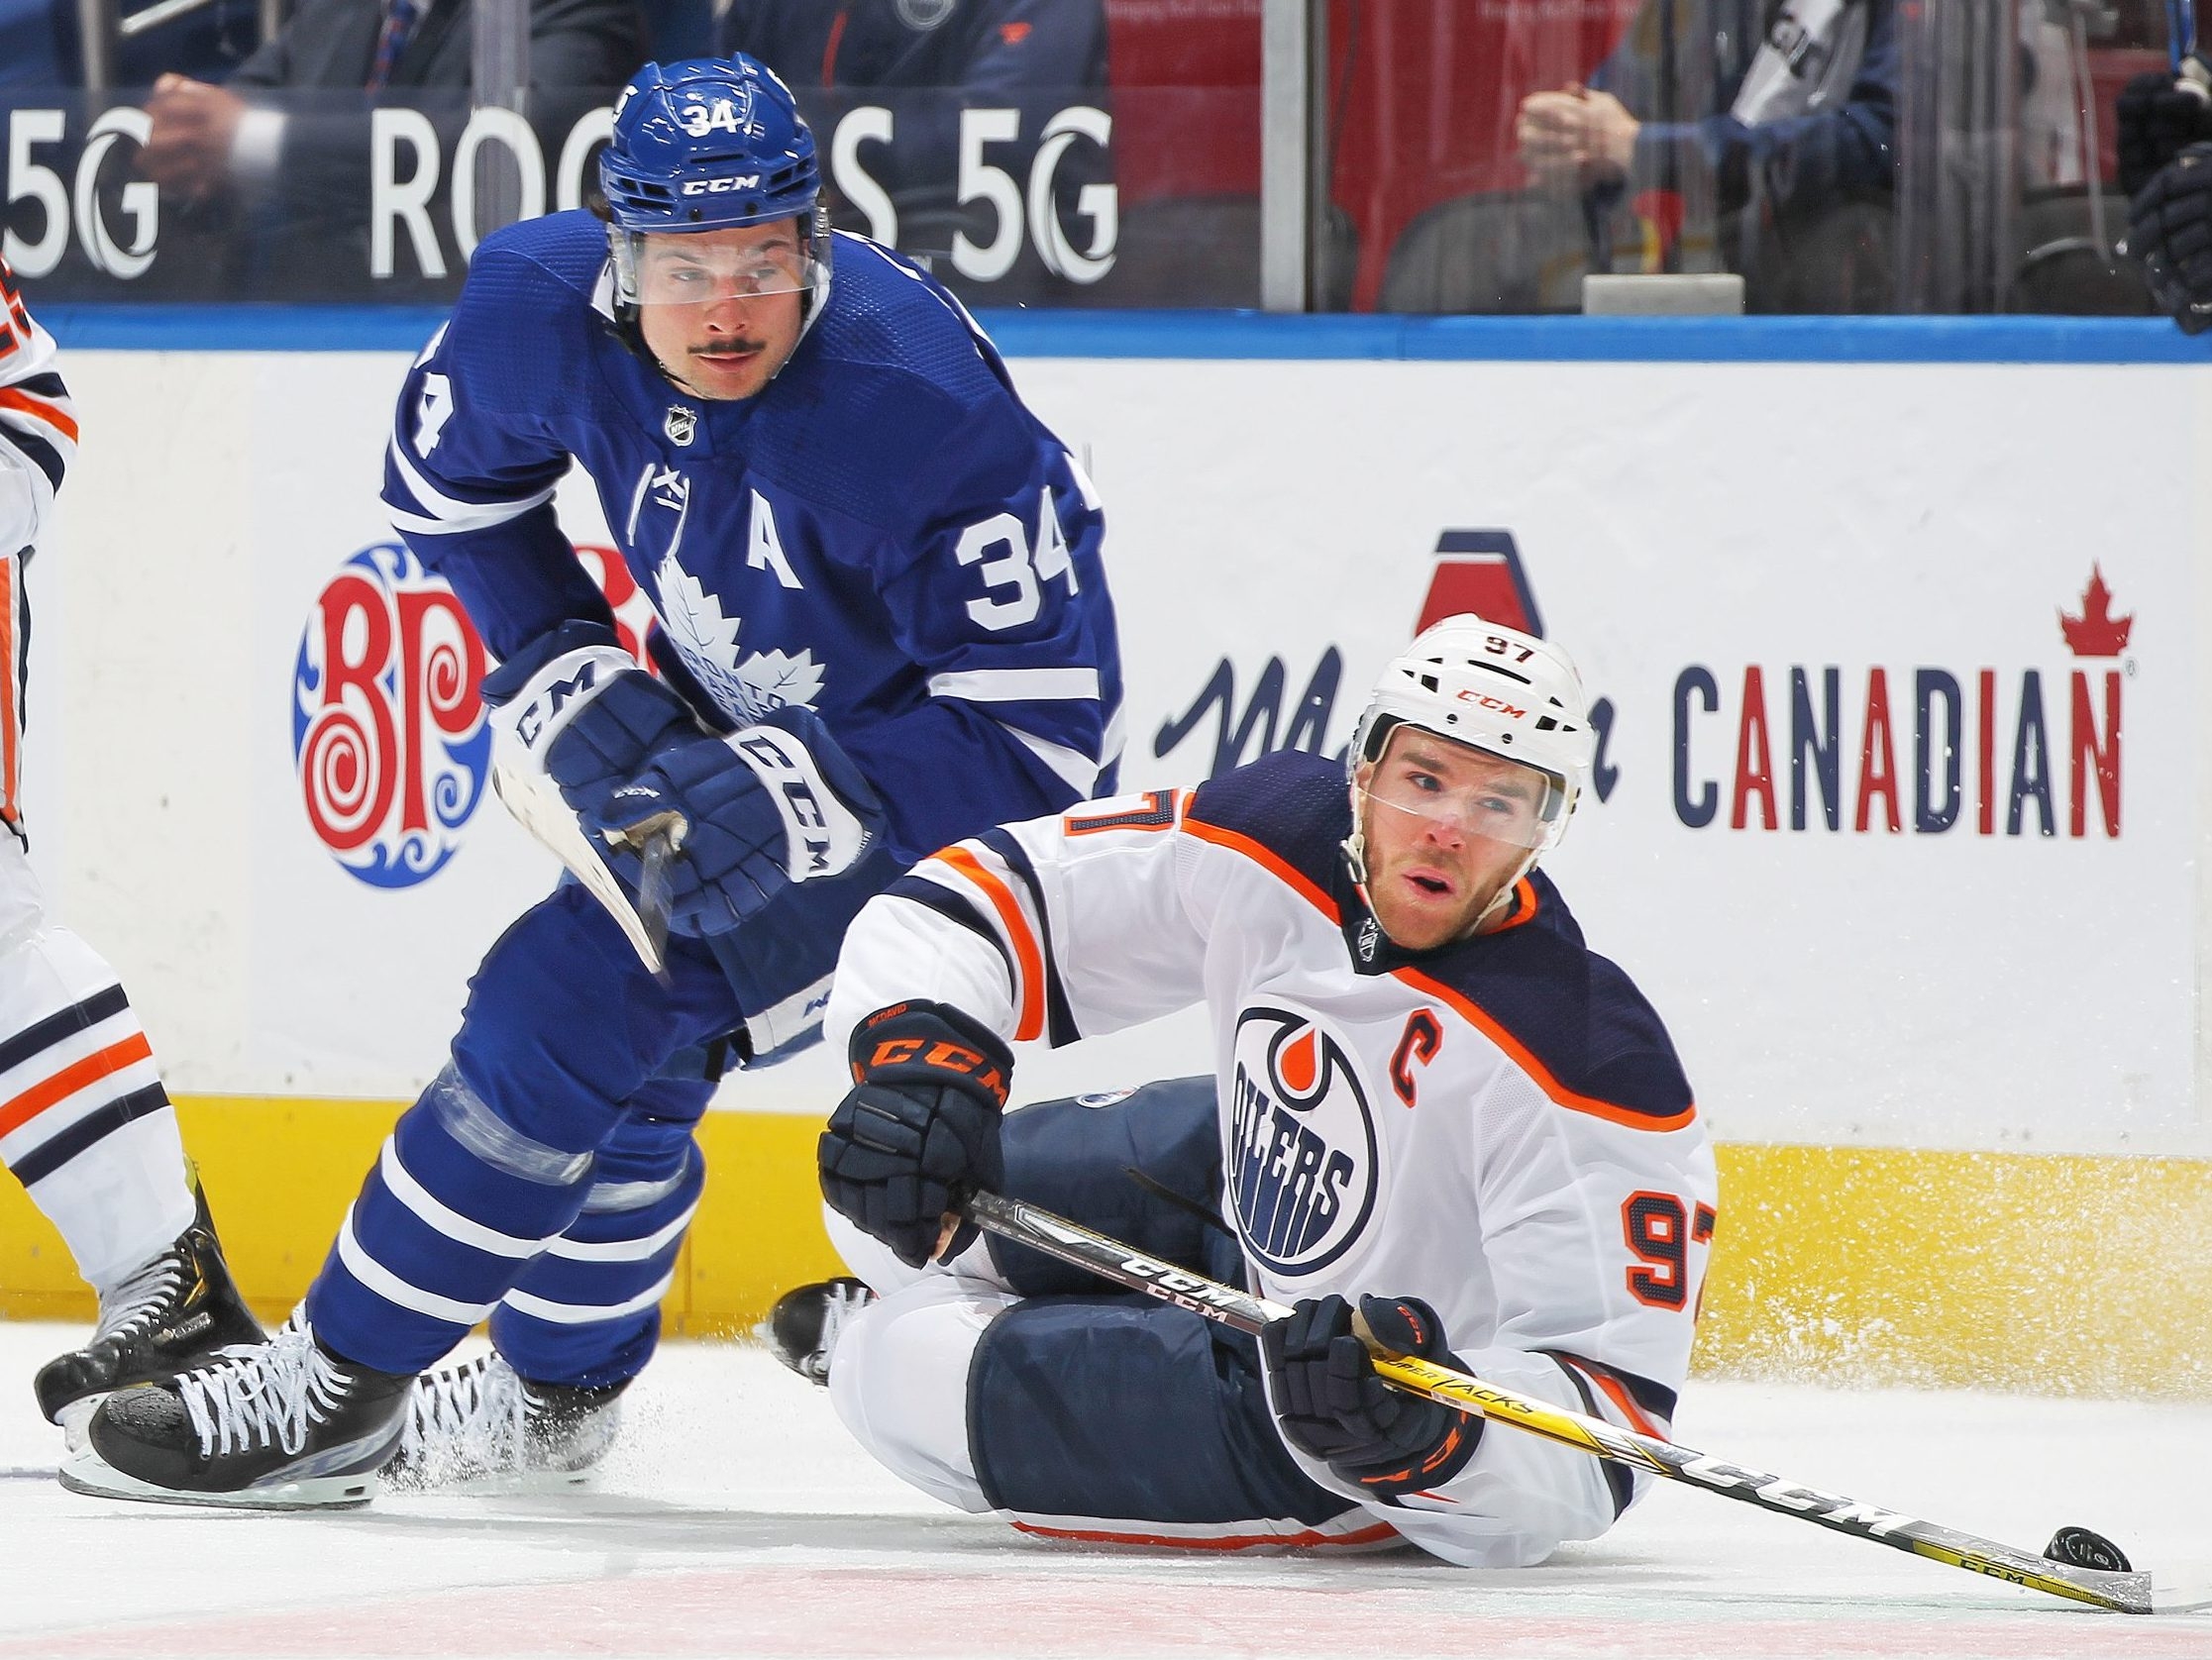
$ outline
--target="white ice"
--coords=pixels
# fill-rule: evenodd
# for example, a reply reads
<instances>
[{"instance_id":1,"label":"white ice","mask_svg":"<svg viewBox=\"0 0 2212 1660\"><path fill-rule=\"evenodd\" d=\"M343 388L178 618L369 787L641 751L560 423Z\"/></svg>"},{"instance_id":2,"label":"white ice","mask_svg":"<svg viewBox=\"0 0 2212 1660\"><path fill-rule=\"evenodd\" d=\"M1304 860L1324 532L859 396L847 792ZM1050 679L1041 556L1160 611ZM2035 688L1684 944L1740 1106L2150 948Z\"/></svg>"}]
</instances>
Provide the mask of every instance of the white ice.
<instances>
[{"instance_id":1,"label":"white ice","mask_svg":"<svg viewBox=\"0 0 2212 1660\"><path fill-rule=\"evenodd\" d=\"M1392 1656L1397 1660L1627 1657L2177 1657L2212 1660L2212 1614L2128 1616L2062 1603L1687 1488L1664 1486L1610 1534L1533 1571L1476 1575L1415 1556L1227 1558L1068 1548L945 1510L878 1471L843 1434L820 1392L747 1345L670 1344L633 1392L626 1434L595 1491L551 1497L386 1496L357 1513L258 1514L86 1500L54 1484L60 1435L36 1414L28 1380L42 1361L82 1338L81 1327L1 1323L0 1457L0 1657L433 1656ZM2212 1580L2212 1406L1692 1382L1676 1437L1706 1452L2037 1552L2059 1523L2095 1527L2163 1577Z\"/></svg>"}]
</instances>

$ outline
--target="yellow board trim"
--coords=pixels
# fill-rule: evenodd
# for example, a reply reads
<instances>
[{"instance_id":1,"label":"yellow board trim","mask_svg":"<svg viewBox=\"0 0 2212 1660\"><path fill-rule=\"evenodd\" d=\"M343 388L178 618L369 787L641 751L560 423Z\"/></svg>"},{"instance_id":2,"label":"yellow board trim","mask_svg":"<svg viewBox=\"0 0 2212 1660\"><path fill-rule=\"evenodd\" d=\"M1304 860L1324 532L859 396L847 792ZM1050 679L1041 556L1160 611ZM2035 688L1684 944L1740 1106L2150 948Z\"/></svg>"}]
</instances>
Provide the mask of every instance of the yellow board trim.
<instances>
[{"instance_id":1,"label":"yellow board trim","mask_svg":"<svg viewBox=\"0 0 2212 1660\"><path fill-rule=\"evenodd\" d=\"M2212 1161L1734 1145L1721 1147L1722 1202L1698 1341L1697 1369L1705 1375L2121 1397L2212 1399L2212 1337L2201 1312L2212 1305ZM186 1096L177 1101L186 1144L199 1165L233 1268L259 1311L280 1317L310 1282L401 1103L237 1096ZM698 1129L710 1180L663 1310L671 1333L717 1337L749 1331L784 1289L841 1271L822 1227L812 1165L818 1121L787 1115L712 1112ZM0 1183L0 1314L18 1318L88 1319L94 1306L58 1237L15 1183Z\"/></svg>"}]
</instances>

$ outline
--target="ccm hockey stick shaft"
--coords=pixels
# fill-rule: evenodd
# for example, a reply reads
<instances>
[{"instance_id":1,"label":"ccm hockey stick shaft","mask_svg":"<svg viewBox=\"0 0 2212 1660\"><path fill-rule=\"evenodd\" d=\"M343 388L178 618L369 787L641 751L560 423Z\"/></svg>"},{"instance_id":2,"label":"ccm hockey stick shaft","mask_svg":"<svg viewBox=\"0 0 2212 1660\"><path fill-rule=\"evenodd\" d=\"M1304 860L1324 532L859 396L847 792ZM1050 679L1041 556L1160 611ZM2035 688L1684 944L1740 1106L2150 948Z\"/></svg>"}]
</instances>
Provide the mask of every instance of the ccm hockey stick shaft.
<instances>
[{"instance_id":1,"label":"ccm hockey stick shaft","mask_svg":"<svg viewBox=\"0 0 2212 1660\"><path fill-rule=\"evenodd\" d=\"M2151 1573L2071 1565L1712 1457L1522 1395L1430 1361L1376 1351L1376 1370L1389 1384L1459 1410L1658 1476L1988 1577L2112 1610L2136 1613L2180 1611L2212 1605L2200 1602L2154 1603ZM989 1193L977 1193L964 1203L963 1213L983 1229L1250 1334L1293 1310L1165 1263L1041 1208ZM2124 1563L2109 1544L2088 1534L2087 1539Z\"/></svg>"}]
</instances>

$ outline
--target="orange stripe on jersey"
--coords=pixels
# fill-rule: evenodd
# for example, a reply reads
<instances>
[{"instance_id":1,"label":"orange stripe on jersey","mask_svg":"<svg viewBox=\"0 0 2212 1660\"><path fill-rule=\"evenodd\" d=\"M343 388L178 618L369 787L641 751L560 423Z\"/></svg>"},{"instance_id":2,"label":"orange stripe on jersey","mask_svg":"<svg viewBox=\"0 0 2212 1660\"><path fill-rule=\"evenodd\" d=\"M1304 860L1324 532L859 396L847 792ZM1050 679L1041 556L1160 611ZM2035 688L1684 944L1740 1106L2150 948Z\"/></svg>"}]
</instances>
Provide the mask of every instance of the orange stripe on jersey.
<instances>
[{"instance_id":1,"label":"orange stripe on jersey","mask_svg":"<svg viewBox=\"0 0 2212 1660\"><path fill-rule=\"evenodd\" d=\"M1442 1000L1498 1044L1555 1104L1641 1131L1670 1131L1688 1126L1697 1116L1694 1102L1678 1113L1659 1118L1568 1089L1511 1032L1470 998L1418 970L1404 967L1390 971L1393 977ZM1334 924L1340 925L1340 912L1335 902L1305 876L1264 846L1238 833L1204 821L1187 819L1185 829L1196 837L1249 858L1289 884ZM1535 896L1531 885L1524 882L1528 916L1534 915Z\"/></svg>"},{"instance_id":2,"label":"orange stripe on jersey","mask_svg":"<svg viewBox=\"0 0 2212 1660\"><path fill-rule=\"evenodd\" d=\"M1491 932L1502 933L1521 926L1533 919L1537 911L1539 902L1531 883L1525 878L1517 883L1515 891L1515 906L1511 916Z\"/></svg>"},{"instance_id":3,"label":"orange stripe on jersey","mask_svg":"<svg viewBox=\"0 0 2212 1660\"><path fill-rule=\"evenodd\" d=\"M1579 1357L1561 1355L1560 1359L1574 1366L1577 1371L1594 1383L1623 1413L1631 1427L1640 1433L1660 1439L1666 1439L1665 1430L1642 1410L1621 1382L1606 1371L1592 1364L1580 1362Z\"/></svg>"},{"instance_id":4,"label":"orange stripe on jersey","mask_svg":"<svg viewBox=\"0 0 2212 1660\"><path fill-rule=\"evenodd\" d=\"M957 845L940 851L935 858L959 871L989 896L1013 947L1021 984L1018 987L1020 1010L1014 1041L1032 1041L1043 1032L1043 962L1041 950L1011 891L965 848Z\"/></svg>"},{"instance_id":5,"label":"orange stripe on jersey","mask_svg":"<svg viewBox=\"0 0 2212 1660\"><path fill-rule=\"evenodd\" d=\"M14 824L20 819L19 767L21 724L17 697L19 666L16 647L17 583L20 575L18 558L12 553L0 559L0 822Z\"/></svg>"},{"instance_id":6,"label":"orange stripe on jersey","mask_svg":"<svg viewBox=\"0 0 2212 1660\"><path fill-rule=\"evenodd\" d=\"M0 387L0 409L14 409L47 423L61 433L73 444L78 441L79 433L76 421L61 405L33 395L14 387Z\"/></svg>"},{"instance_id":7,"label":"orange stripe on jersey","mask_svg":"<svg viewBox=\"0 0 2212 1660\"><path fill-rule=\"evenodd\" d=\"M1308 878L1266 847L1241 834L1205 821L1187 819L1185 829L1192 835L1251 859L1291 886L1334 923L1340 921L1340 914L1334 901Z\"/></svg>"},{"instance_id":8,"label":"orange stripe on jersey","mask_svg":"<svg viewBox=\"0 0 2212 1660\"><path fill-rule=\"evenodd\" d=\"M1677 1113L1657 1117L1568 1089L1512 1033L1472 999L1416 969L1402 968L1392 971L1395 977L1443 1000L1494 1041L1556 1104L1633 1129L1660 1132L1682 1129L1697 1119L1694 1101Z\"/></svg>"},{"instance_id":9,"label":"orange stripe on jersey","mask_svg":"<svg viewBox=\"0 0 2212 1660\"><path fill-rule=\"evenodd\" d=\"M103 1078L152 1057L150 1041L141 1031L66 1067L0 1107L0 1137L14 1132L42 1111Z\"/></svg>"},{"instance_id":10,"label":"orange stripe on jersey","mask_svg":"<svg viewBox=\"0 0 2212 1660\"><path fill-rule=\"evenodd\" d=\"M1397 1530L1386 1523L1379 1523L1345 1534L1331 1534L1311 1529L1293 1534L1234 1534L1211 1537L1191 1537L1095 1529L1060 1528L1016 1519L1011 1522L1016 1529L1035 1535L1091 1543L1105 1543L1220 1552L1272 1547L1345 1547L1378 1543L1397 1537Z\"/></svg>"}]
</instances>

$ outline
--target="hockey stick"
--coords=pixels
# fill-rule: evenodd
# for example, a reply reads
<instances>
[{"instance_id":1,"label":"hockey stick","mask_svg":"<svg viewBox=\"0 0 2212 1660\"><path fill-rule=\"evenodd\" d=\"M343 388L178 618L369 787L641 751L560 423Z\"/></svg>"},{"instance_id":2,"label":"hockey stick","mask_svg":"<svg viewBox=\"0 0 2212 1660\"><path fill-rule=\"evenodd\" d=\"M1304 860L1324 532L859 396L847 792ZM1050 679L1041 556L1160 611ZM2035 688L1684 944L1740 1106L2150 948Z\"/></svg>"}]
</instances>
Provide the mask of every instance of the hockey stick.
<instances>
[{"instance_id":1,"label":"hockey stick","mask_svg":"<svg viewBox=\"0 0 2212 1660\"><path fill-rule=\"evenodd\" d=\"M2131 1570L2115 1546L2084 1529L2062 1528L2052 1544L2081 1558L2080 1564L2057 1561L1712 1457L1522 1395L1433 1362L1377 1350L1376 1371L1396 1388L1586 1453L1958 1568L2091 1606L2130 1613L2180 1612L2212 1607L2212 1598L2191 1601L2169 1594L2155 1599L2151 1573ZM993 1233L1250 1334L1293 1310L1154 1259L1049 1211L991 1193L977 1193L961 1207L968 1220ZM2092 1567L2100 1548L2116 1570Z\"/></svg>"},{"instance_id":2,"label":"hockey stick","mask_svg":"<svg viewBox=\"0 0 2212 1660\"><path fill-rule=\"evenodd\" d=\"M548 778L527 769L494 764L493 786L512 816L535 839L560 859L617 923L647 969L661 982L667 982L666 949L669 930L668 865L681 843L684 820L670 812L634 826L627 838L641 855L642 873L635 901L591 846L574 812Z\"/></svg>"}]
</instances>

